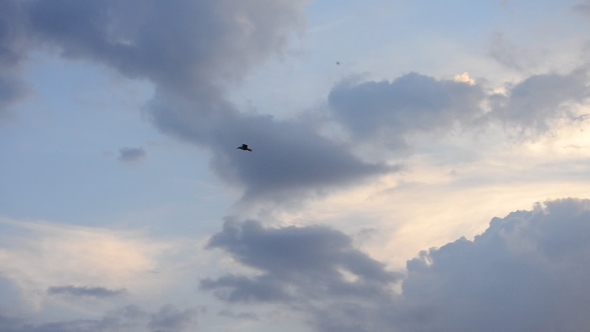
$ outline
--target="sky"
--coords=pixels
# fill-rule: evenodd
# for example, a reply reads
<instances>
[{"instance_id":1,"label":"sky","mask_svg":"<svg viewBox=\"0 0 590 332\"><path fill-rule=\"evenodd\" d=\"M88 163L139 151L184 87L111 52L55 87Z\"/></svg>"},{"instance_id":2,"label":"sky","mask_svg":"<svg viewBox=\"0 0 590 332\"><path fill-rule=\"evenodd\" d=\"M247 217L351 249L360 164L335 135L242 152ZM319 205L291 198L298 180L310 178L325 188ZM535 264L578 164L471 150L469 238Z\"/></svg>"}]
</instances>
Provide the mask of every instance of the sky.
<instances>
[{"instance_id":1,"label":"sky","mask_svg":"<svg viewBox=\"0 0 590 332\"><path fill-rule=\"evenodd\" d=\"M582 331L590 328L590 192L590 34L590 2L581 0L552 1L484 0L480 1L332 0L2 0L0 12L0 332L97 332L266 331L309 332ZM247 143L253 152L235 149Z\"/></svg>"}]
</instances>

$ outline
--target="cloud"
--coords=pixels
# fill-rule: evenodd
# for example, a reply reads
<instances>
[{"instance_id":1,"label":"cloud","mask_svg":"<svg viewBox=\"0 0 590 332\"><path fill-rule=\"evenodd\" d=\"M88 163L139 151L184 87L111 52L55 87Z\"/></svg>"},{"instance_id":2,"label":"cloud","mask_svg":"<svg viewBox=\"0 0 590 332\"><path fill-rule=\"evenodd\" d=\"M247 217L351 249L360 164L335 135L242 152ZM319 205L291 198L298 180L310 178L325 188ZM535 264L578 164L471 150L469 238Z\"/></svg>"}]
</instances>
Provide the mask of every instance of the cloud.
<instances>
[{"instance_id":1,"label":"cloud","mask_svg":"<svg viewBox=\"0 0 590 332\"><path fill-rule=\"evenodd\" d=\"M587 1L580 3L577 4L572 7L572 11L573 10L578 13L588 17L589 15L590 17L590 1L587 0Z\"/></svg>"},{"instance_id":2,"label":"cloud","mask_svg":"<svg viewBox=\"0 0 590 332\"><path fill-rule=\"evenodd\" d=\"M506 94L492 94L489 98L491 111L485 115L488 120L497 120L506 126L517 128L523 132L530 132L534 134L545 132L551 128L552 122L561 118L573 118L577 116L573 110L573 106L577 104L585 104L590 94L588 86L588 70L584 67L565 74L549 74L533 75L521 82L510 87Z\"/></svg>"},{"instance_id":3,"label":"cloud","mask_svg":"<svg viewBox=\"0 0 590 332\"><path fill-rule=\"evenodd\" d=\"M363 161L352 153L349 146L335 142L319 134L316 125L310 121L302 119L276 120L271 116L242 114L227 104L206 106L205 109L216 110L212 114L202 115L197 106L171 101L158 102L157 98L152 107L153 121L164 131L181 139L208 147L212 153L211 169L224 181L245 189L244 200L263 199L278 201L289 200L343 186L355 184L379 175L385 174L399 170L401 166L388 164L381 162L371 163ZM245 154L235 148L241 143L245 143L254 149L253 153Z\"/></svg>"},{"instance_id":4,"label":"cloud","mask_svg":"<svg viewBox=\"0 0 590 332\"><path fill-rule=\"evenodd\" d=\"M150 320L147 326L149 327L150 331L157 332L178 332L183 331L195 324L194 323L199 313L198 309L187 309L182 311L171 305L165 305L157 312L150 315Z\"/></svg>"},{"instance_id":5,"label":"cloud","mask_svg":"<svg viewBox=\"0 0 590 332\"><path fill-rule=\"evenodd\" d=\"M107 312L102 319L85 319L38 324L30 323L23 319L18 319L0 315L0 331L5 332L73 332L83 331L92 332L127 331L164 332L180 332L196 325L196 320L200 312L196 309L187 309L182 311L171 305L162 306L159 311L152 313L147 312L136 306L131 305L120 309Z\"/></svg>"},{"instance_id":6,"label":"cloud","mask_svg":"<svg viewBox=\"0 0 590 332\"><path fill-rule=\"evenodd\" d=\"M102 287L78 287L71 285L66 286L55 286L47 288L47 293L51 295L61 295L80 296L87 297L104 298L117 296L126 293L126 289L112 290Z\"/></svg>"},{"instance_id":7,"label":"cloud","mask_svg":"<svg viewBox=\"0 0 590 332\"><path fill-rule=\"evenodd\" d=\"M95 1L91 3L68 0L51 0L47 1L33 1L30 10L32 30L43 42L59 47L64 57L78 59L90 59L115 68L127 76L149 79L168 91L189 95L214 91L217 87L242 77L254 65L260 63L284 47L293 25L299 22L301 9L305 1L263 1L249 0L237 2L225 0L212 2L175 0L163 2L154 0L144 1L134 0L123 2L108 0Z\"/></svg>"},{"instance_id":8,"label":"cloud","mask_svg":"<svg viewBox=\"0 0 590 332\"><path fill-rule=\"evenodd\" d=\"M21 71L28 47L23 16L24 8L23 1L13 0L7 0L0 3L0 35L0 123L9 117L10 106L23 98L27 91L26 85L21 78Z\"/></svg>"},{"instance_id":9,"label":"cloud","mask_svg":"<svg viewBox=\"0 0 590 332\"><path fill-rule=\"evenodd\" d=\"M590 322L585 314L590 296L590 267L590 244L587 240L590 235L590 200L564 199L537 204L534 210L513 212L503 219L494 218L485 232L471 241L461 239L440 248L422 252L420 257L408 262L408 278L404 281L403 294L413 309L430 313L420 320L412 322L416 326L408 327L406 331L455 331L459 329L483 331L496 331L551 330L572 331L586 328Z\"/></svg>"},{"instance_id":10,"label":"cloud","mask_svg":"<svg viewBox=\"0 0 590 332\"><path fill-rule=\"evenodd\" d=\"M407 275L403 281L400 295L393 292L386 286L399 280L399 276L385 270L384 265L351 247L349 237L337 231L319 226L301 227L266 228L254 221L226 222L223 231L211 237L209 248L221 248L242 264L259 272L253 276L229 274L217 279L204 279L200 288L213 292L223 301L234 304L279 303L292 310L304 313L316 331L326 332L345 331L387 331L416 332L473 330L478 331L578 331L586 329L590 323L587 314L590 290L590 200L570 198L536 204L531 211L516 211L503 218L494 218L485 232L471 240L463 238L443 246L424 251L407 263Z\"/></svg>"},{"instance_id":11,"label":"cloud","mask_svg":"<svg viewBox=\"0 0 590 332\"><path fill-rule=\"evenodd\" d=\"M3 276L18 289L20 298L31 307L40 309L47 295L65 295L86 297L90 296L99 297L121 294L123 287L134 293L147 294L153 289L163 287L164 280L145 278L146 271L158 269L162 262L162 258L173 246L155 240L137 232L113 231L105 229L80 227L65 225L0 219L0 264ZM100 285L103 287L77 287L68 285ZM154 287L154 283L158 283L159 287Z\"/></svg>"},{"instance_id":12,"label":"cloud","mask_svg":"<svg viewBox=\"0 0 590 332\"><path fill-rule=\"evenodd\" d=\"M440 79L416 73L410 73L397 78L392 81L372 81L364 82L344 81L334 86L329 95L328 100L335 121L345 127L355 140L366 141L380 144L395 150L408 146L408 136L418 133L446 133L457 127L465 129L480 129L485 126L501 124L508 131L515 131L519 134L533 136L548 132L556 120L563 119L573 120L577 115L575 109L575 105L585 105L589 96L588 81L588 70L583 67L566 74L556 73L533 75L515 84L506 84L506 93L496 93L476 82L468 76L458 75L452 80Z\"/></svg>"},{"instance_id":13,"label":"cloud","mask_svg":"<svg viewBox=\"0 0 590 332\"><path fill-rule=\"evenodd\" d=\"M119 155L118 160L124 162L137 162L143 160L147 155L146 151L142 148L132 148L124 147L119 149Z\"/></svg>"},{"instance_id":14,"label":"cloud","mask_svg":"<svg viewBox=\"0 0 590 332\"><path fill-rule=\"evenodd\" d=\"M292 35L302 24L306 1L221 1L209 2L134 0L123 2L111 0L84 2L69 0L32 0L25 2L10 2L22 19L14 22L30 22L8 45L19 45L22 40L35 41L18 53L19 59L31 48L56 51L66 59L90 61L109 67L130 78L145 79L155 83L155 96L144 109L146 117L162 132L207 149L212 154L210 168L221 180L244 190L243 201L262 200L277 202L296 201L360 183L399 170L401 166L378 162L369 162L352 153L359 143L378 143L395 150L409 145L410 136L422 133L445 133L458 126L473 128L491 123L500 123L510 128L539 132L550 128L550 122L563 116L568 103L583 102L579 92L585 79L579 74L534 76L516 85L505 94L490 94L487 88L467 77L456 79L439 79L415 73L404 75L389 82L342 82L333 87L328 99L335 120L350 132L355 141L342 144L322 135L318 119L300 118L278 120L266 115L240 112L228 99L229 91L257 66L284 52ZM145 157L145 150L127 148L120 151L120 161L134 161ZM242 154L234 148L244 142L256 150L250 155ZM493 106L491 110L484 108L485 103Z\"/></svg>"},{"instance_id":15,"label":"cloud","mask_svg":"<svg viewBox=\"0 0 590 332\"><path fill-rule=\"evenodd\" d=\"M361 183L399 170L401 166L364 160L353 153L358 143L379 143L395 150L408 145L409 136L418 133L445 133L457 126L471 127L475 123L499 122L511 127L545 131L549 121L563 115L561 106L582 100L558 84L571 82L572 74L562 80L556 79L555 97L548 97L542 84L530 84L529 94L538 100L539 109L529 110L528 106L538 102L520 98L524 89L520 83L519 95L490 95L482 85L469 81L447 80L411 73L388 82L343 82L333 87L328 99L335 121L349 130L355 141L343 144L322 135L317 119L301 118L278 120L266 115L240 112L228 99L229 91L259 65L284 53L291 37L302 25L306 1L226 0L212 2L173 0L164 2L132 0L123 2L111 0L84 2L72 0L40 0L18 1L11 0L2 5L17 18L2 26L14 26L12 37L2 39L2 43L18 64L7 66L9 91L17 86L18 72L12 72L13 68L20 68L22 60L32 49L56 52L66 59L86 61L106 66L129 78L148 80L155 84L155 96L144 108L145 116L162 132L207 149L211 154L211 170L223 181L244 190L243 201L264 200L276 202L295 201ZM120 161L135 161L145 157L145 150L125 148L120 153ZM250 144L256 151L248 156L234 149L241 143ZM495 107L490 113L481 106L487 101ZM579 91L581 79L567 86ZM527 82L540 81L533 76ZM0 68L0 86L3 76Z\"/></svg>"},{"instance_id":16,"label":"cloud","mask_svg":"<svg viewBox=\"0 0 590 332\"><path fill-rule=\"evenodd\" d=\"M296 305L311 305L313 301L329 301L335 298L342 301L361 298L368 299L386 296L391 285L400 280L401 275L387 270L384 265L372 259L364 253L353 247L352 239L341 232L325 227L316 226L302 227L266 228L256 221L249 220L244 222L226 221L222 232L213 236L206 247L223 249L239 262L258 271L257 275L251 276L229 274L216 279L202 279L200 285L201 289L214 292L217 297L230 303L280 303Z\"/></svg>"},{"instance_id":17,"label":"cloud","mask_svg":"<svg viewBox=\"0 0 590 332\"><path fill-rule=\"evenodd\" d=\"M481 109L480 105L485 99L486 95L482 86L455 80L438 80L434 78L416 73L409 73L390 82L386 81L353 82L349 81L343 81L332 88L328 98L329 104L337 121L343 125L351 132L355 139L368 140L377 139L394 148L400 148L407 145L406 135L416 132L447 131L458 123L469 123L481 115Z\"/></svg>"}]
</instances>

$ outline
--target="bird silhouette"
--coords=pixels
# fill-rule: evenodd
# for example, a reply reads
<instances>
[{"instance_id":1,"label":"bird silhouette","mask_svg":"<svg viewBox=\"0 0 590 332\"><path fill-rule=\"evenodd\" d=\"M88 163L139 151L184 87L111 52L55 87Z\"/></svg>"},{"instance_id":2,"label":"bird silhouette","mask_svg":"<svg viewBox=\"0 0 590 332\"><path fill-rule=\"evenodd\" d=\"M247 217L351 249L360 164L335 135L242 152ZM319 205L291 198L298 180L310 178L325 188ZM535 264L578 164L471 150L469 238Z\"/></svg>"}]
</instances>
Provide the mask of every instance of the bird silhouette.
<instances>
[{"instance_id":1,"label":"bird silhouette","mask_svg":"<svg viewBox=\"0 0 590 332\"><path fill-rule=\"evenodd\" d=\"M239 149L246 151L252 152L253 150L249 148L247 144L243 144L239 147L236 148Z\"/></svg>"}]
</instances>

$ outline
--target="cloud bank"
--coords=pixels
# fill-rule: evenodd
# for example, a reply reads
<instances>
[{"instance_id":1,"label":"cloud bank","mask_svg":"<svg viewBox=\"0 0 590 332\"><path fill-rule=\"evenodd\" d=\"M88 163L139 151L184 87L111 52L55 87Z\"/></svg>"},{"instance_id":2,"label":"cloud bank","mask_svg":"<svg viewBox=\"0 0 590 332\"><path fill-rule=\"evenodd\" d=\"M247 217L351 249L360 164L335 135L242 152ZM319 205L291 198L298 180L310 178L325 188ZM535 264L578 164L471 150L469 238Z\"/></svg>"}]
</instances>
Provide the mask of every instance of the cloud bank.
<instances>
[{"instance_id":1,"label":"cloud bank","mask_svg":"<svg viewBox=\"0 0 590 332\"><path fill-rule=\"evenodd\" d=\"M416 73L409 73L391 81L341 82L332 88L328 100L334 122L344 127L354 139L350 142L337 142L322 135L317 119L301 118L278 120L271 116L241 112L228 100L228 92L259 65L284 53L292 36L302 27L306 1L230 0L214 1L100 0L91 2L68 0L3 1L3 15L0 24L0 86L6 85L0 98L0 110L23 95L19 73L29 53L34 50L53 52L65 59L90 62L107 67L129 78L150 80L155 86L155 96L145 107L145 114L160 131L204 148L211 153L211 169L222 181L244 190L243 200L268 200L278 202L299 199L360 183L399 170L399 166L363 160L353 152L358 143L377 143L394 150L407 146L409 137L417 133L445 133L456 127L477 128L493 123L516 129L524 133L535 133L547 131L552 122L569 115L568 106L585 103L587 96L587 71L582 69L566 74L549 74L532 76L513 86L508 86L505 94L492 93L488 87L466 80L440 79ZM256 152L247 156L236 151L235 147L243 143L250 144ZM140 151L121 151L121 160L140 159Z\"/></svg>"},{"instance_id":2,"label":"cloud bank","mask_svg":"<svg viewBox=\"0 0 590 332\"><path fill-rule=\"evenodd\" d=\"M522 136L534 136L547 132L558 119L573 119L578 116L575 110L576 105L586 105L590 92L588 85L588 68L580 68L566 74L540 74L531 76L520 82L506 86L506 93L492 92L488 87L460 77L453 79L440 79L416 73L410 73L397 78L392 81L342 82L333 87L328 98L329 105L336 121L346 128L353 138L362 142L374 142L395 150L406 147L408 143L408 136L419 133L446 133L457 127L467 129L485 128L490 125L499 125Z\"/></svg>"},{"instance_id":3,"label":"cloud bank","mask_svg":"<svg viewBox=\"0 0 590 332\"><path fill-rule=\"evenodd\" d=\"M487 230L472 241L462 238L445 246L424 251L416 258L407 262L407 274L402 283L401 294L394 293L389 286L401 280L400 275L386 270L385 265L374 260L351 246L351 238L337 231L317 226L304 227L266 228L254 221L226 222L222 231L211 238L208 248L221 248L240 263L261 272L254 276L228 274L216 279L206 279L201 282L201 289L215 293L220 300L230 303L277 303L305 312L315 330L324 332L343 331L395 331L413 332L474 330L481 331L580 331L590 324L587 314L590 295L590 201L571 198L536 204L533 210L513 212L504 218L493 218Z\"/></svg>"},{"instance_id":4,"label":"cloud bank","mask_svg":"<svg viewBox=\"0 0 590 332\"><path fill-rule=\"evenodd\" d=\"M208 149L212 154L211 168L223 181L244 189L246 199L284 200L358 182L373 176L395 171L396 167L380 163L367 163L355 156L347 146L332 141L319 134L315 126L308 121L298 120L278 121L269 116L240 113L226 98L227 90L244 78L253 68L284 51L291 36L302 24L303 9L307 1L191 1L120 1L104 0L89 2L67 0L11 2L21 21L28 22L23 39L34 41L29 47L55 52L65 59L89 61L109 67L129 78L146 79L156 84L156 96L146 107L146 116L163 132ZM235 152L235 146L246 142L256 149L256 154L249 159ZM130 150L121 152L121 160L135 160L140 154Z\"/></svg>"}]
</instances>

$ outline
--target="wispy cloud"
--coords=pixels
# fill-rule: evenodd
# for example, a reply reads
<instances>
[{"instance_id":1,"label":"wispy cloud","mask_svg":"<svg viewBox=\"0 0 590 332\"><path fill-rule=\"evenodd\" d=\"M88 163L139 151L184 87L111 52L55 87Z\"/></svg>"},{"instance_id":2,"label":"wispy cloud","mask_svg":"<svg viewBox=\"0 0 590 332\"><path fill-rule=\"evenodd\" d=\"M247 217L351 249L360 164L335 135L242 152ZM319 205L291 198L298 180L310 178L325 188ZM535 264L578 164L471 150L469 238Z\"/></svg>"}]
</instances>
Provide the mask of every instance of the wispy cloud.
<instances>
[{"instance_id":1,"label":"wispy cloud","mask_svg":"<svg viewBox=\"0 0 590 332\"><path fill-rule=\"evenodd\" d=\"M117 296L127 293L126 289L112 290L102 287L78 287L71 285L65 286L52 286L47 289L47 293L51 295L64 295L101 298L105 298Z\"/></svg>"},{"instance_id":2,"label":"wispy cloud","mask_svg":"<svg viewBox=\"0 0 590 332\"><path fill-rule=\"evenodd\" d=\"M138 162L146 158L147 156L147 152L142 148L134 148L124 147L119 149L119 155L118 160L124 162Z\"/></svg>"}]
</instances>

